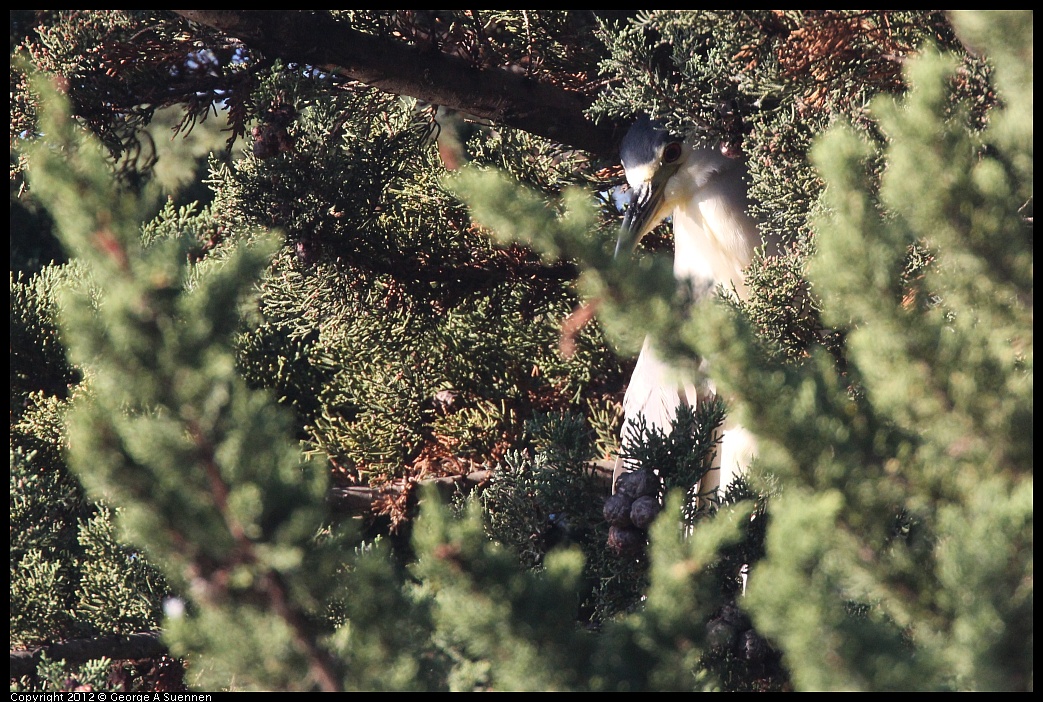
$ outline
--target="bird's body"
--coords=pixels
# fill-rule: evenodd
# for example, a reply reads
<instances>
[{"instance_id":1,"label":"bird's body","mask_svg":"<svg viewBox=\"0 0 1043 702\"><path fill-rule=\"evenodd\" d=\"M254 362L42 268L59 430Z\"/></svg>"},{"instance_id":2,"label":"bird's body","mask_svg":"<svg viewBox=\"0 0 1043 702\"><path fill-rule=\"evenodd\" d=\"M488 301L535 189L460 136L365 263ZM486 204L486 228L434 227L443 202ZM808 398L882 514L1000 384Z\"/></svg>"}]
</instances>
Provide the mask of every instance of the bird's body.
<instances>
[{"instance_id":1,"label":"bird's body","mask_svg":"<svg viewBox=\"0 0 1043 702\"><path fill-rule=\"evenodd\" d=\"M665 208L671 213L675 232L685 232L685 236L674 236L674 274L678 281L689 281L696 287L712 287L719 283L733 284L740 296L745 296L744 269L751 263L757 243L755 226L746 214L745 207L737 208L735 203L745 203L745 191L741 179L742 164L708 149L692 151L689 158L699 163L697 167L678 170L667 184L664 195Z\"/></svg>"},{"instance_id":2,"label":"bird's body","mask_svg":"<svg viewBox=\"0 0 1043 702\"><path fill-rule=\"evenodd\" d=\"M697 148L664 130L659 124L642 117L621 143L621 159L635 198L625 218L616 253L635 247L642 237L666 217L672 217L674 240L674 275L679 284L690 288L694 299L711 293L719 284L735 291L742 299L747 294L744 272L761 243L755 224L748 215L744 164L715 150ZM676 371L660 358L651 339L646 339L624 398L624 447L630 440L627 429L633 420L642 416L647 424L668 431L680 404L694 405L716 395L716 387L703 368L697 381L680 379ZM712 470L699 487L700 494L706 495L727 484L747 464L755 451L753 437L744 428L728 422L723 429L720 447Z\"/></svg>"}]
</instances>

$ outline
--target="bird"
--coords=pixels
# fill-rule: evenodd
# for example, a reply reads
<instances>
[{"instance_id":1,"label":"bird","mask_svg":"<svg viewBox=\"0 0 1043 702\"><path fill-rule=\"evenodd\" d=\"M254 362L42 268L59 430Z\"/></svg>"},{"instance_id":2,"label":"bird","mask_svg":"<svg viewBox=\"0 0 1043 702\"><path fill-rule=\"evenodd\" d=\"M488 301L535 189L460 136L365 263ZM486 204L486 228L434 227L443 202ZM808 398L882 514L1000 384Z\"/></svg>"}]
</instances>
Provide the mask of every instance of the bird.
<instances>
[{"instance_id":1,"label":"bird","mask_svg":"<svg viewBox=\"0 0 1043 702\"><path fill-rule=\"evenodd\" d=\"M662 122L641 114L620 142L620 159L632 194L615 247L615 258L632 254L644 236L666 218L671 218L674 249L673 272L678 285L687 286L694 300L711 293L720 285L733 290L741 300L749 296L744 273L760 246L768 253L776 253L775 246L762 242L756 223L749 215L745 163L718 150L698 145L694 138L686 138L671 132ZM654 338L645 339L623 399L623 452L637 438L630 429L640 416L648 426L668 432L680 405L696 406L718 394L711 370L702 362L697 380L684 379L658 354ZM709 471L698 486L699 499L719 500L718 492L744 470L756 453L756 440L748 430L727 418L721 432L719 449ZM621 472L621 461L616 462L616 473Z\"/></svg>"}]
</instances>

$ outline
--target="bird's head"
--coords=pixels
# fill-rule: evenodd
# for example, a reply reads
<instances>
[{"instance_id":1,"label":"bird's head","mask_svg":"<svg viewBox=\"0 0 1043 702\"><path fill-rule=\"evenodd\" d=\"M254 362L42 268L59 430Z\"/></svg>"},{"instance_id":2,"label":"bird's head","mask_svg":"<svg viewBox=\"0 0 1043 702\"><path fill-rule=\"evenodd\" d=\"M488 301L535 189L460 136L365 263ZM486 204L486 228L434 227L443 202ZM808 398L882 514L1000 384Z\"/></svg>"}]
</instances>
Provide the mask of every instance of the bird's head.
<instances>
[{"instance_id":1,"label":"bird's head","mask_svg":"<svg viewBox=\"0 0 1043 702\"><path fill-rule=\"evenodd\" d=\"M672 134L659 122L642 115L626 134L620 145L620 158L633 193L632 200L626 212L614 255L619 256L622 251L632 251L644 236L669 214L673 208L673 204L667 196L667 184L685 163L691 153L691 149L682 138Z\"/></svg>"}]
</instances>

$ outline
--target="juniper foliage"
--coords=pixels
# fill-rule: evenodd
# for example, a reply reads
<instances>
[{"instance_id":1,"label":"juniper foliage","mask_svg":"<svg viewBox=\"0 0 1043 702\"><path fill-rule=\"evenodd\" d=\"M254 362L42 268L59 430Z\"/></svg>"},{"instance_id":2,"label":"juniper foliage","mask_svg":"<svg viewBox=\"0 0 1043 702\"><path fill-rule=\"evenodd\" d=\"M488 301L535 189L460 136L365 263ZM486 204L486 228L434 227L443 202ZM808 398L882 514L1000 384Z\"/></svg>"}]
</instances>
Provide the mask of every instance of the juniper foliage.
<instances>
[{"instance_id":1,"label":"juniper foliage","mask_svg":"<svg viewBox=\"0 0 1043 702\"><path fill-rule=\"evenodd\" d=\"M488 72L502 66L581 96L602 127L645 111L747 160L761 229L791 244L781 257L758 259L750 272L752 298L688 305L672 284L665 227L633 267L612 259L621 173L612 154L587 153L511 127L466 121L459 113L349 81L334 65L317 69L169 11L13 11L12 34L12 235L12 641L22 645L159 627L196 689L525 690L1032 689L1032 247L1031 13L903 11L343 11L315 16ZM595 463L613 456L629 359L650 332L684 369L706 358L732 403L682 418L671 433L644 432L629 460L664 477L664 507L635 552L612 552L600 506L610 490ZM763 440L760 459L714 508L693 514L690 490L704 468L722 412L739 413ZM150 673L132 683L102 659L63 679L60 663L48 663L17 689L166 683ZM492 474L484 489L446 504L415 483L484 469ZM353 521L331 509L330 488L377 490L374 513ZM30 80L33 70L55 77L62 100ZM201 135L200 145L165 146L172 133ZM164 203L154 193L196 181Z\"/></svg>"}]
</instances>

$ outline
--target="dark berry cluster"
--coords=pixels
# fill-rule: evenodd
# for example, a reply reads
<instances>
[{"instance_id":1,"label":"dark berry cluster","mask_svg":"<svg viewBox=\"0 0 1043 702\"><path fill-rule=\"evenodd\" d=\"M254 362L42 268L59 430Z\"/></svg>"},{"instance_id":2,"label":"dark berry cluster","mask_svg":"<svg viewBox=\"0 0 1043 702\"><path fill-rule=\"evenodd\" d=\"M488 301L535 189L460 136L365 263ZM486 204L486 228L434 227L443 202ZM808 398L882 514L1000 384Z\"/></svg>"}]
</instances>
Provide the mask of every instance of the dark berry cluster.
<instances>
[{"instance_id":1,"label":"dark berry cluster","mask_svg":"<svg viewBox=\"0 0 1043 702\"><path fill-rule=\"evenodd\" d=\"M630 555L638 553L647 542L647 530L662 508L661 498L662 482L659 476L648 470L642 469L622 473L616 480L613 494L604 501L603 516L610 526L608 544L616 553Z\"/></svg>"}]
</instances>

